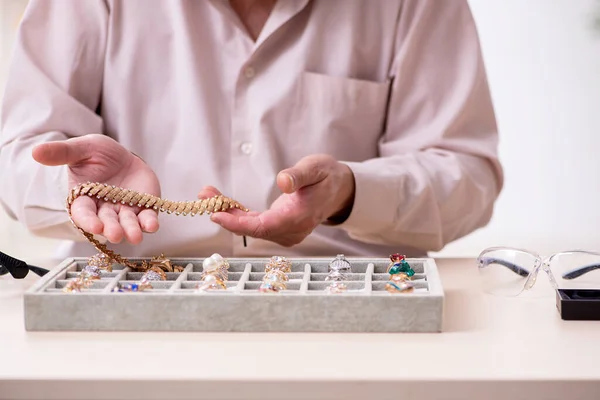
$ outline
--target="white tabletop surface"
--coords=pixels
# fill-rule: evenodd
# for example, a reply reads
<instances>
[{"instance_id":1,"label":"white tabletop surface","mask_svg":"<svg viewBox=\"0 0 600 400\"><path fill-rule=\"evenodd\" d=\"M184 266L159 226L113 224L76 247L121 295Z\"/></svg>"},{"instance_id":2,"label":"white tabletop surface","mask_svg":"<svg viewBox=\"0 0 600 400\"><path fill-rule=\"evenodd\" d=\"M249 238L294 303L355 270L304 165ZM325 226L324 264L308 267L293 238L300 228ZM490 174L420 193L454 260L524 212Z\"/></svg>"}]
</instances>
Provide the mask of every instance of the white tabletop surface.
<instances>
[{"instance_id":1,"label":"white tabletop surface","mask_svg":"<svg viewBox=\"0 0 600 400\"><path fill-rule=\"evenodd\" d=\"M553 292L549 286L540 287L541 298L499 298L479 292L474 261L462 259L436 259L445 290L444 332L436 334L254 334L232 333L91 333L25 332L23 321L23 293L37 278L33 273L21 282L6 276L0 279L0 399L106 399L129 398L168 399L472 399L600 399L600 322L562 321L557 310ZM41 265L50 267L59 263L48 260ZM540 275L537 282L543 284L545 276Z\"/></svg>"}]
</instances>

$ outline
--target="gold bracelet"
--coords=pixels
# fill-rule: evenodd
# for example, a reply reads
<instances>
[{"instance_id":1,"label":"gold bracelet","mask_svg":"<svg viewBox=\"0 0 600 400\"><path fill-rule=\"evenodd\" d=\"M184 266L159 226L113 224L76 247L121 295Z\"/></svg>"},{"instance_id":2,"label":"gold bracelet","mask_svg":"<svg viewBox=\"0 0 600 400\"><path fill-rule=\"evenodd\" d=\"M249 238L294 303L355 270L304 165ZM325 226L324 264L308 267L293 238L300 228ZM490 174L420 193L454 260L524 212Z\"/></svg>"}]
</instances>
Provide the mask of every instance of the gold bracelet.
<instances>
[{"instance_id":1,"label":"gold bracelet","mask_svg":"<svg viewBox=\"0 0 600 400\"><path fill-rule=\"evenodd\" d=\"M223 195L219 195L200 200L179 202L169 200L145 193L141 193L133 190L96 182L87 182L76 186L70 190L69 195L66 201L66 206L70 221L99 252L113 261L137 271L146 271L153 266L158 266L166 272L180 272L184 268L171 265L170 261L162 254L158 257L154 257L150 262L144 261L138 264L129 261L113 251L93 237L91 233L87 232L75 224L72 216L71 207L74 201L79 197L84 196L95 197L106 202L119 203L126 205L149 209L170 214L189 216L209 214L230 209L239 209L246 212L250 211L237 201Z\"/></svg>"}]
</instances>

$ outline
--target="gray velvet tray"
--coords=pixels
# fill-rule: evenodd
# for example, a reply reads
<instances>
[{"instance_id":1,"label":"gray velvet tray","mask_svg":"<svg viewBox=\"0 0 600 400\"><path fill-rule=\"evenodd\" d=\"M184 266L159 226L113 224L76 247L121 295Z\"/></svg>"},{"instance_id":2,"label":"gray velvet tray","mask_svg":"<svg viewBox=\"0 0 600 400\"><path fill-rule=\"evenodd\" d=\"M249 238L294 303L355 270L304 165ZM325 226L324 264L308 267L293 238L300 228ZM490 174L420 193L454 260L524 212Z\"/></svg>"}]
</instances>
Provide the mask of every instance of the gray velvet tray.
<instances>
[{"instance_id":1,"label":"gray velvet tray","mask_svg":"<svg viewBox=\"0 0 600 400\"><path fill-rule=\"evenodd\" d=\"M324 291L329 262L333 259L310 259L288 258L293 263L287 290L276 293L261 293L257 290L261 283L268 258L229 258L228 290L197 293L195 288L201 276L203 259L179 258L171 259L174 264L185 266L184 273L167 273L167 281L153 282L153 289L141 292L112 292L117 283L137 283L143 274L117 264L113 266L113 271L80 293L66 293L61 290L86 264L86 258L69 258L54 268L26 292L24 298L25 328L30 331L203 331L226 332L441 332L444 294L434 259L406 259L416 273L413 278L417 287L413 293L388 293L385 288L389 258L369 259L346 257L352 266L345 293L329 294Z\"/></svg>"}]
</instances>

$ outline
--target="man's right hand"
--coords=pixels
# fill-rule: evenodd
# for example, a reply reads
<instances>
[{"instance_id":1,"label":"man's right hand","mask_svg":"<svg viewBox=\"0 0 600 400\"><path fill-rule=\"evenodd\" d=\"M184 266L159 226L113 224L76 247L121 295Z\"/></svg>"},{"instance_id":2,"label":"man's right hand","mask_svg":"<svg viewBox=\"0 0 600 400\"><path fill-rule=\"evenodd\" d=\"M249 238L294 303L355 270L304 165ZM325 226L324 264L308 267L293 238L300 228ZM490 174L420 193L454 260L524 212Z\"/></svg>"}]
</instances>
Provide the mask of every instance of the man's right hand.
<instances>
[{"instance_id":1,"label":"man's right hand","mask_svg":"<svg viewBox=\"0 0 600 400\"><path fill-rule=\"evenodd\" d=\"M45 143L35 147L32 152L33 158L39 163L49 166L68 165L69 189L88 181L110 184L158 196L162 194L157 176L147 164L127 150L117 142L107 136L99 134L90 134L68 140ZM102 235L112 243L118 243L125 239L133 244L140 244L144 232L152 233L158 231L158 216L155 210L116 204L87 196L81 196L74 201L71 207L73 221L81 228L89 233Z\"/></svg>"}]
</instances>

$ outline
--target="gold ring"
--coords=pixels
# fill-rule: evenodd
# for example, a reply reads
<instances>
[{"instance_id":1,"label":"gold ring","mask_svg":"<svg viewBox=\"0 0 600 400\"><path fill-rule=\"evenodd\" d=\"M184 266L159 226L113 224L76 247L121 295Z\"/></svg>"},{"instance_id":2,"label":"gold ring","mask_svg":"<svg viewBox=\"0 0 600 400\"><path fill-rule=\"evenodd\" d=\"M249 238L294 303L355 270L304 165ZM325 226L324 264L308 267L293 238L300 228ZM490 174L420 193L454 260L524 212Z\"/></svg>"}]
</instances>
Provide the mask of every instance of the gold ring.
<instances>
[{"instance_id":1,"label":"gold ring","mask_svg":"<svg viewBox=\"0 0 600 400\"><path fill-rule=\"evenodd\" d=\"M267 263L265 267L265 275L261 284L258 290L262 293L275 293L287 288L286 282L288 281L287 273L291 273L292 263L284 257L278 256L273 256Z\"/></svg>"}]
</instances>

